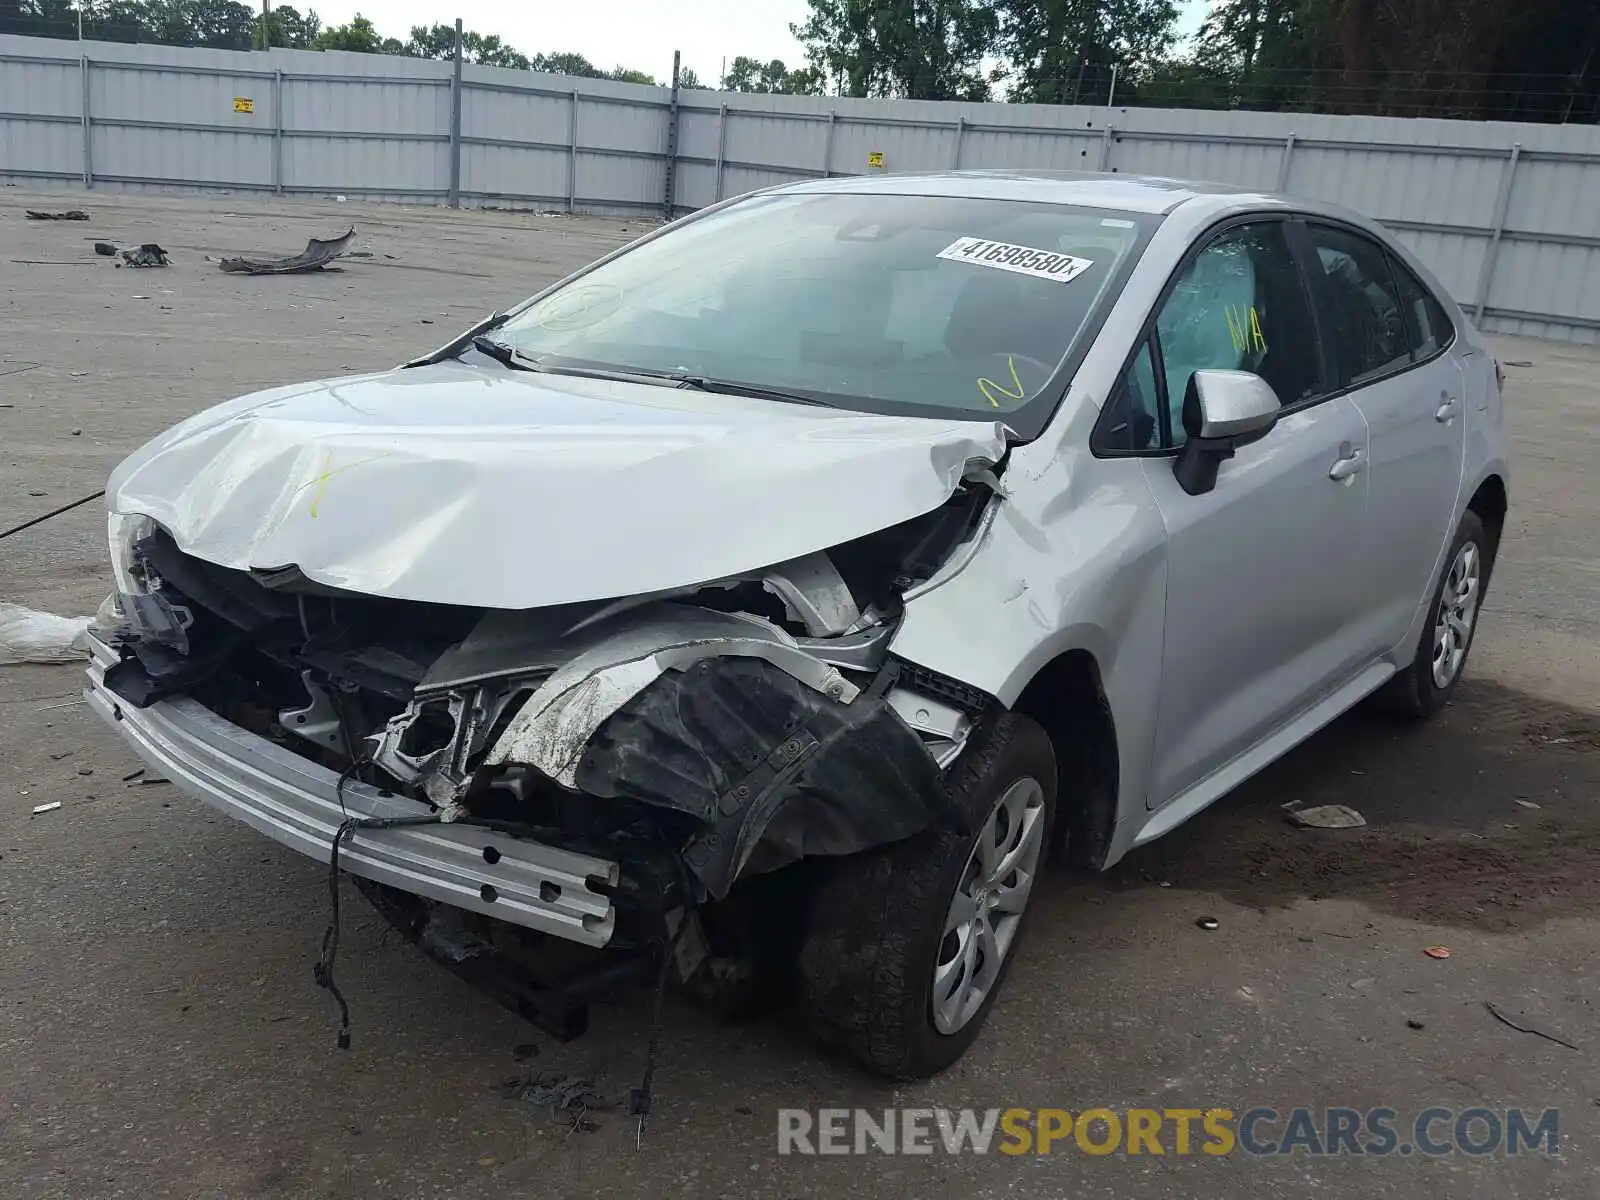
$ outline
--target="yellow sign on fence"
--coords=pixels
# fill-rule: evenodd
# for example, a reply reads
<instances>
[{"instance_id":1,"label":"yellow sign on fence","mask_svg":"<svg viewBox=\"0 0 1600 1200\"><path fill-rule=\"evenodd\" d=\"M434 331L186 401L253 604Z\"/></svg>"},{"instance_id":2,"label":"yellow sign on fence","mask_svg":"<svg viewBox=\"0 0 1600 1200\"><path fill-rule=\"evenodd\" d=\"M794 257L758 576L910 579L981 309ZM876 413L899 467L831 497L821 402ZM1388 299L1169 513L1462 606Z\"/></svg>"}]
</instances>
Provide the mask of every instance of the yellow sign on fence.
<instances>
[{"instance_id":1,"label":"yellow sign on fence","mask_svg":"<svg viewBox=\"0 0 1600 1200\"><path fill-rule=\"evenodd\" d=\"M882 168L885 164L885 157L883 152L879 151L869 152L867 159L867 166L874 168Z\"/></svg>"},{"instance_id":2,"label":"yellow sign on fence","mask_svg":"<svg viewBox=\"0 0 1600 1200\"><path fill-rule=\"evenodd\" d=\"M235 97L233 103L233 108L236 113L253 113L254 109L253 99L244 97Z\"/></svg>"}]
</instances>

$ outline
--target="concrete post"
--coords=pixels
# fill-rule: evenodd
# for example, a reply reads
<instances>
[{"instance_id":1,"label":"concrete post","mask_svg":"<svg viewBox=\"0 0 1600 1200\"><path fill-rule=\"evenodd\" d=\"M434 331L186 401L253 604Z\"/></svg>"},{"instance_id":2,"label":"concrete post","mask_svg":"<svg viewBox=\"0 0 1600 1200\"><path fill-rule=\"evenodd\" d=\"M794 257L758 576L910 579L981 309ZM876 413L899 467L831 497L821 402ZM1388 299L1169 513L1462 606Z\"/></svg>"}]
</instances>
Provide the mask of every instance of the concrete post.
<instances>
[{"instance_id":1,"label":"concrete post","mask_svg":"<svg viewBox=\"0 0 1600 1200\"><path fill-rule=\"evenodd\" d=\"M580 101L580 91L574 87L570 94L570 104L568 116L568 158L566 211L570 215L575 212L577 188L578 153L578 113Z\"/></svg>"},{"instance_id":2,"label":"concrete post","mask_svg":"<svg viewBox=\"0 0 1600 1200\"><path fill-rule=\"evenodd\" d=\"M1488 302L1497 263L1498 254L1508 214L1510 201L1522 148L1520 142L1512 146L1502 171L1493 224L1488 245L1485 250L1476 296L1474 320L1481 324Z\"/></svg>"},{"instance_id":3,"label":"concrete post","mask_svg":"<svg viewBox=\"0 0 1600 1200\"><path fill-rule=\"evenodd\" d=\"M93 188L92 150L91 83L91 61L86 54L80 56L82 152L82 177L85 188Z\"/></svg>"},{"instance_id":4,"label":"concrete post","mask_svg":"<svg viewBox=\"0 0 1600 1200\"><path fill-rule=\"evenodd\" d=\"M714 180L714 202L719 202L723 199L724 173L728 116L728 106L724 101L719 108L718 138Z\"/></svg>"},{"instance_id":5,"label":"concrete post","mask_svg":"<svg viewBox=\"0 0 1600 1200\"><path fill-rule=\"evenodd\" d=\"M274 117L273 144L273 163L272 174L274 194L282 195L284 188L283 151L284 117L283 108L284 85L281 69L274 69L272 102Z\"/></svg>"},{"instance_id":6,"label":"concrete post","mask_svg":"<svg viewBox=\"0 0 1600 1200\"><path fill-rule=\"evenodd\" d=\"M676 204L676 173L680 115L679 92L681 65L681 52L674 51L667 133L666 161L663 200L663 216L670 222L675 216Z\"/></svg>"},{"instance_id":7,"label":"concrete post","mask_svg":"<svg viewBox=\"0 0 1600 1200\"><path fill-rule=\"evenodd\" d=\"M448 189L448 201L451 208L460 208L461 172L463 33L462 19L458 17L455 21L453 68L450 98L451 107L450 122L450 173Z\"/></svg>"},{"instance_id":8,"label":"concrete post","mask_svg":"<svg viewBox=\"0 0 1600 1200\"><path fill-rule=\"evenodd\" d=\"M1276 186L1276 190L1281 193L1288 190L1292 157L1297 141L1297 134L1291 131L1286 138L1280 161Z\"/></svg>"}]
</instances>

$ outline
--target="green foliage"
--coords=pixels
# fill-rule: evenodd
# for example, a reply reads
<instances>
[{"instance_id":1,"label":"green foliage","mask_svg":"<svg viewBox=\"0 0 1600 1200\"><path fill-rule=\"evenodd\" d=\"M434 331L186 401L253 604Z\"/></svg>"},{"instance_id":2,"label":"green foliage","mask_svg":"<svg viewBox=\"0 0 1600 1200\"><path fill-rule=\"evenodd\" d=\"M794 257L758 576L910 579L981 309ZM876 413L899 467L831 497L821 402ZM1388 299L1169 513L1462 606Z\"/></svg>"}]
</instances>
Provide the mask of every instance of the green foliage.
<instances>
[{"instance_id":1,"label":"green foliage","mask_svg":"<svg viewBox=\"0 0 1600 1200\"><path fill-rule=\"evenodd\" d=\"M805 21L790 28L805 47L808 60L836 94L855 96L897 96L916 99L987 99L1001 71L986 67L984 60L998 48L999 18L993 0L807 0L810 11Z\"/></svg>"},{"instance_id":2,"label":"green foliage","mask_svg":"<svg viewBox=\"0 0 1600 1200\"><path fill-rule=\"evenodd\" d=\"M530 66L532 70L550 73L592 78L605 78L605 72L595 67L585 56L575 53L555 53L553 54L537 54L532 57Z\"/></svg>"},{"instance_id":3,"label":"green foliage","mask_svg":"<svg viewBox=\"0 0 1600 1200\"><path fill-rule=\"evenodd\" d=\"M1048 103L1092 102L1108 94L1110 68L1114 63L1129 87L1165 62L1175 40L1177 10L1174 0L997 0L1000 17L1000 49L1012 68L1007 98L1014 101Z\"/></svg>"},{"instance_id":4,"label":"green foliage","mask_svg":"<svg viewBox=\"0 0 1600 1200\"><path fill-rule=\"evenodd\" d=\"M820 71L814 67L789 69L782 60L774 59L764 63L743 55L735 57L720 83L724 90L751 93L784 94L820 94L823 90L823 79Z\"/></svg>"},{"instance_id":5,"label":"green foliage","mask_svg":"<svg viewBox=\"0 0 1600 1200\"><path fill-rule=\"evenodd\" d=\"M321 21L315 10L308 10L303 17L293 5L272 5L267 29L272 47L300 49L309 49L313 47L321 30ZM260 46L260 24L258 20L255 45Z\"/></svg>"},{"instance_id":6,"label":"green foliage","mask_svg":"<svg viewBox=\"0 0 1600 1200\"><path fill-rule=\"evenodd\" d=\"M736 57L719 84L729 91L988 100L1003 82L1006 99L1039 103L1105 103L1115 65L1117 104L1556 121L1600 121L1600 4L1595 0L1215 0L1198 37L1183 47L1174 42L1178 0L807 0L807 19L791 28L805 47L808 66L791 68L781 61ZM405 41L384 35L364 16L326 28L313 10L273 4L264 30L258 0L46 0L0 0L0 32L74 39L80 14L85 38L244 50L269 46L408 55L448 60L455 54L455 28L442 24L413 28ZM524 54L497 35L463 31L463 58L470 63L653 84L645 72L619 66L607 71L575 53ZM683 71L680 87L704 87L692 71Z\"/></svg>"}]
</instances>

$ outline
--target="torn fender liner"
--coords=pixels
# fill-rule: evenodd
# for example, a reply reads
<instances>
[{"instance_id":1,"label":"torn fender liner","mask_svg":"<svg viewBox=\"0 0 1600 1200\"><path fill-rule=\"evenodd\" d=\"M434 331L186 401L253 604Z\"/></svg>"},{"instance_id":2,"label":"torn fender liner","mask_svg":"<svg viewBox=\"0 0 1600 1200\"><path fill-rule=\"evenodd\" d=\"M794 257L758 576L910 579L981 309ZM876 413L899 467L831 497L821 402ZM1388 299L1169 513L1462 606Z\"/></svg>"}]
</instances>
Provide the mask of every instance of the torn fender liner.
<instances>
[{"instance_id":1,"label":"torn fender liner","mask_svg":"<svg viewBox=\"0 0 1600 1200\"><path fill-rule=\"evenodd\" d=\"M838 703L763 659L724 656L665 673L625 703L597 729L576 769L579 789L600 797L625 798L690 813L706 826L685 848L684 861L713 896L722 898L741 874L773 870L803 857L850 854L909 837L954 814L937 765L918 739L883 700L863 693L848 705Z\"/></svg>"},{"instance_id":2,"label":"torn fender liner","mask_svg":"<svg viewBox=\"0 0 1600 1200\"><path fill-rule=\"evenodd\" d=\"M220 259L219 266L225 272L256 275L301 273L320 270L345 253L356 233L353 226L348 232L333 239L309 239L304 251L297 255L276 259L251 259L242 257Z\"/></svg>"}]
</instances>

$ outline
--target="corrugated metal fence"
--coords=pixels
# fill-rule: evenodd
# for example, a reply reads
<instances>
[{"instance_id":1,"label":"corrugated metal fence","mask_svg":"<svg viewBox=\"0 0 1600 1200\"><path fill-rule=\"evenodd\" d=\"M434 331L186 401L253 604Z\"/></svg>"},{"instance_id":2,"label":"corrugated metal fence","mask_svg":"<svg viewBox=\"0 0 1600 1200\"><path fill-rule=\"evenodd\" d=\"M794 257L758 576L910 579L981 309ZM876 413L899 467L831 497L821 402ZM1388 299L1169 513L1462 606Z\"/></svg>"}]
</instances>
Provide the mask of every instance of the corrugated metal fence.
<instances>
[{"instance_id":1,"label":"corrugated metal fence","mask_svg":"<svg viewBox=\"0 0 1600 1200\"><path fill-rule=\"evenodd\" d=\"M742 191L801 178L886 171L1014 167L1088 169L1201 178L1330 198L1377 217L1407 241L1488 330L1600 342L1600 127L1181 110L1058 107L771 96L660 88L386 56L282 50L251 53L0 36L0 176L119 187L202 188L621 213L664 210L669 185L672 211L688 211Z\"/></svg>"}]
</instances>

